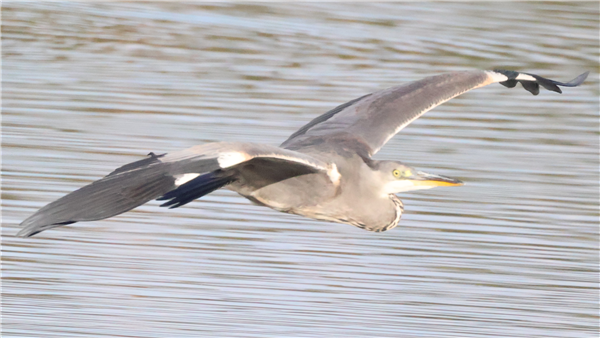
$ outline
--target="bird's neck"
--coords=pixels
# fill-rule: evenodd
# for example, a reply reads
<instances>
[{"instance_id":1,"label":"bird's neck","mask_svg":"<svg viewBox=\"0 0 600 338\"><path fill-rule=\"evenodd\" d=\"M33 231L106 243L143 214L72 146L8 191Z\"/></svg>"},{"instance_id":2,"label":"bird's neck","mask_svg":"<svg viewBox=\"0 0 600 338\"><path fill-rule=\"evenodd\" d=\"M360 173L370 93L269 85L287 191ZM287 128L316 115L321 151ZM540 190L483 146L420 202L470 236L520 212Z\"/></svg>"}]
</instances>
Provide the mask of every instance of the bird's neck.
<instances>
[{"instance_id":1,"label":"bird's neck","mask_svg":"<svg viewBox=\"0 0 600 338\"><path fill-rule=\"evenodd\" d=\"M404 206L402 201L394 194L390 194L389 197L393 204L394 204L395 212L395 216L391 223L390 223L379 231L386 231L395 228L398 224L399 223L404 210Z\"/></svg>"}]
</instances>

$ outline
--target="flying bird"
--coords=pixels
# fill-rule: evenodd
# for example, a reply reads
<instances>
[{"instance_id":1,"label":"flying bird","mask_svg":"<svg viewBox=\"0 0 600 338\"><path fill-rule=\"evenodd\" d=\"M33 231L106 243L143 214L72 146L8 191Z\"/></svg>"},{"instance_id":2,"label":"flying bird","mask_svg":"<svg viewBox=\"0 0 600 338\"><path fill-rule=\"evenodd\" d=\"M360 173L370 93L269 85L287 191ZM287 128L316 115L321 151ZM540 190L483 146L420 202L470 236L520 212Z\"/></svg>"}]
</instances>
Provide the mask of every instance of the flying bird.
<instances>
[{"instance_id":1,"label":"flying bird","mask_svg":"<svg viewBox=\"0 0 600 338\"><path fill-rule=\"evenodd\" d=\"M295 132L279 146L238 142L209 143L170 153L158 155L151 153L145 158L118 168L106 176L43 207L21 223L22 229L16 236L29 237L49 229L76 222L100 220L121 214L154 199L164 201L162 207L177 208L223 187L233 190L256 204L269 207L278 211L304 216L314 219L348 224L371 231L380 232L397 227L404 210L403 203L395 194L403 192L436 187L462 185L461 181L447 177L426 173L398 161L381 161L371 159L389 139L413 121L431 109L465 92L497 82L511 89L519 83L535 96L541 87L561 94L560 87L575 87L583 83L589 72L584 73L569 82L563 83L527 73L503 70L485 71L467 71L442 74L368 94L343 104L316 118Z\"/></svg>"}]
</instances>

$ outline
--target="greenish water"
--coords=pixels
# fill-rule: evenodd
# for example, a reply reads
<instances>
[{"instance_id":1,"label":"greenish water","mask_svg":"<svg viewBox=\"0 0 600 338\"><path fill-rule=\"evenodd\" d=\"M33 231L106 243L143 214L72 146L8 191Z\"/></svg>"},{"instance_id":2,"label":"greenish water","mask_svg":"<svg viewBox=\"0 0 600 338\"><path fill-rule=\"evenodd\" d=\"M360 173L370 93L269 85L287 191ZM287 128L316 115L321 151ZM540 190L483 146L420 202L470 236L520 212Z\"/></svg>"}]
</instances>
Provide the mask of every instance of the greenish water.
<instances>
[{"instance_id":1,"label":"greenish water","mask_svg":"<svg viewBox=\"0 0 600 338\"><path fill-rule=\"evenodd\" d=\"M598 333L598 167L598 50L599 10L596 2L402 3L355 4L347 3L262 4L104 3L2 2L2 337L596 337ZM21 221L43 205L150 152L166 152L212 141L250 141L277 145L305 123L334 106L373 91L444 72L498 67L527 71L566 82L586 70L592 71L584 86L565 89L562 95L542 91L536 98L520 88L510 90L498 85L471 92L433 110L392 139L375 158L401 160L426 171L462 179L466 186L402 194L406 212L398 228L384 233L371 233L350 226L320 222L257 207L230 191L219 191L177 210L163 210L156 201L110 220L66 226L29 239L13 238Z\"/></svg>"}]
</instances>

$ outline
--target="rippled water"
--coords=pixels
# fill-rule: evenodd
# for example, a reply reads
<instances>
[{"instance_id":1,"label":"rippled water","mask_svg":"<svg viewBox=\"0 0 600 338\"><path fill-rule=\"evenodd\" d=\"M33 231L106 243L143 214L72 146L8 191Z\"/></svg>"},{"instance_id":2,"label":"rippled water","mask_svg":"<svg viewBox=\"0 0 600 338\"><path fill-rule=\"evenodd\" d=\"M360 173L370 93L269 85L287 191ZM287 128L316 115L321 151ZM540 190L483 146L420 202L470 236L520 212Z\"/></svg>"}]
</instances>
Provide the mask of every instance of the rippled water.
<instances>
[{"instance_id":1,"label":"rippled water","mask_svg":"<svg viewBox=\"0 0 600 338\"><path fill-rule=\"evenodd\" d=\"M4 2L2 10L2 221L3 337L597 337L598 324L598 129L598 46L599 12L597 3L528 3L234 4ZM377 155L377 159L398 159L426 171L456 177L468 183L460 188L442 188L402 195L407 210L399 227L386 233L371 233L349 226L310 220L254 206L230 191L219 191L177 210L164 210L155 202L109 220L74 225L48 231L29 239L14 238L18 223L45 204L150 152L167 152L210 141L250 141L277 145L310 119L336 105L375 90L448 71L497 67L525 70L559 80L569 80L587 69L593 71L582 88L565 88L563 96L543 91L537 98L519 88L510 90L498 85L471 92L432 111L399 134Z\"/></svg>"}]
</instances>

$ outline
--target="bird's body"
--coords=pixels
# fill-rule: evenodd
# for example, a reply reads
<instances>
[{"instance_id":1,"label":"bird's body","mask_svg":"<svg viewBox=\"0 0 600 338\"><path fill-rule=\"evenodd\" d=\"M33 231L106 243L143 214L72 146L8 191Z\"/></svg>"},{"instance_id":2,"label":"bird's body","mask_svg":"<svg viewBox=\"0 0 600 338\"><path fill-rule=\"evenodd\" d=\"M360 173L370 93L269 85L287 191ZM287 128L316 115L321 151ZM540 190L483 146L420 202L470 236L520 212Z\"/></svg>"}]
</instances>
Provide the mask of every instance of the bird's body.
<instances>
[{"instance_id":1,"label":"bird's body","mask_svg":"<svg viewBox=\"0 0 600 338\"><path fill-rule=\"evenodd\" d=\"M399 199L394 195L366 188L377 185L378 181L373 166L380 162L362 158L355 153L349 153L343 156L336 152L328 152L332 155L322 161L327 161L335 166L331 173L321 172L296 176L260 187L255 186L255 177L265 175L264 172L256 173L249 179L243 179L231 184L229 188L258 204L267 206L279 211L296 214L315 219L349 224L374 231L383 231L396 226L400 219L402 205ZM307 154L317 158L322 156L322 152L314 152L312 155L309 149ZM265 173L271 178L270 173Z\"/></svg>"},{"instance_id":2,"label":"bird's body","mask_svg":"<svg viewBox=\"0 0 600 338\"><path fill-rule=\"evenodd\" d=\"M576 87L587 78L587 72L567 83L550 80L531 74L500 70L447 73L372 93L343 104L316 118L293 134L278 147L260 144L228 142L210 143L163 155L149 154L147 158L122 166L106 176L49 204L22 222L23 229L17 235L27 237L51 228L80 221L100 220L120 214L154 199L166 201L162 206L179 207L222 187L227 187L254 202L274 209L315 219L350 224L367 230L381 232L397 226L404 209L402 203L395 193L444 186L461 185L460 181L446 177L424 173L397 161L379 161L371 158L387 141L408 124L434 107L467 91L497 82L509 88L520 82L525 89L537 96L540 86L560 93L558 86Z\"/></svg>"}]
</instances>

